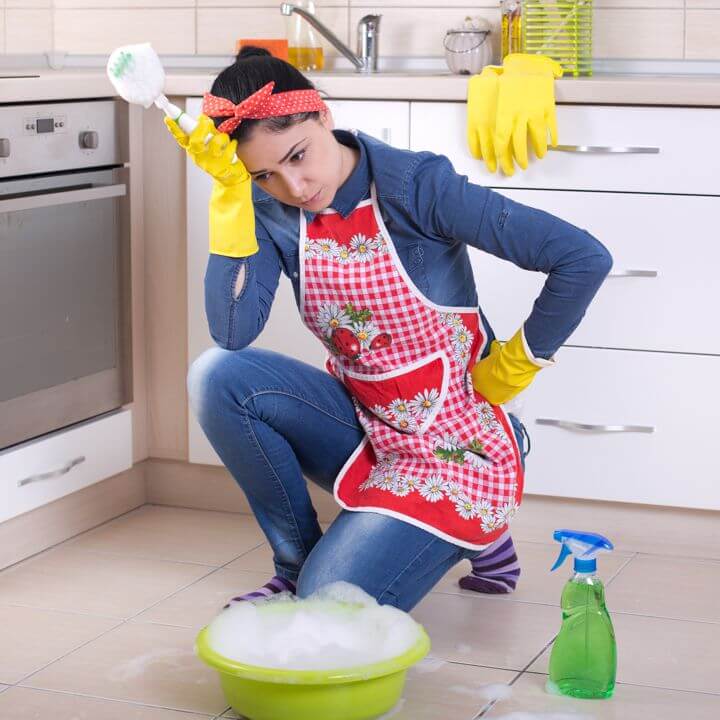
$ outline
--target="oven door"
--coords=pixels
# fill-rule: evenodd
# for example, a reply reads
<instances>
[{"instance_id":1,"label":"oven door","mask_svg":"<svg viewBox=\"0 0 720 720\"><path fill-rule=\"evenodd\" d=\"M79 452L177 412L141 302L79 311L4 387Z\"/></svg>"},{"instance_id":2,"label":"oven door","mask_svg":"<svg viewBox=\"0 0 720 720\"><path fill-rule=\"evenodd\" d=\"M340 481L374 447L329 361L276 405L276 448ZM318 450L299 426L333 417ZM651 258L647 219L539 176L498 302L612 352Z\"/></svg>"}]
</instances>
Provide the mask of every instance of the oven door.
<instances>
[{"instance_id":1,"label":"oven door","mask_svg":"<svg viewBox=\"0 0 720 720\"><path fill-rule=\"evenodd\" d=\"M127 215L127 170L121 168L0 181L0 449L120 407L131 400L129 304L129 239Z\"/></svg>"}]
</instances>

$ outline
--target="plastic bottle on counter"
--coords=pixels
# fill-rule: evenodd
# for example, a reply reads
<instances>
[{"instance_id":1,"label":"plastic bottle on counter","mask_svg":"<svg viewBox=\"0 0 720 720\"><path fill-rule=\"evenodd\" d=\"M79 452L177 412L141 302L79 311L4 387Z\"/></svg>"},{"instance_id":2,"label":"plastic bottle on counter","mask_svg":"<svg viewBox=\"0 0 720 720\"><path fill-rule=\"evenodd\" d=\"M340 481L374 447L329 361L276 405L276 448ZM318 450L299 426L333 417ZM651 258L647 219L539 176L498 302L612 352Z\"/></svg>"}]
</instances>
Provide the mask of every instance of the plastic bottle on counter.
<instances>
[{"instance_id":1,"label":"plastic bottle on counter","mask_svg":"<svg viewBox=\"0 0 720 720\"><path fill-rule=\"evenodd\" d=\"M522 7L521 0L501 0L500 4L501 10L501 59L504 59L508 54L522 52Z\"/></svg>"},{"instance_id":2,"label":"plastic bottle on counter","mask_svg":"<svg viewBox=\"0 0 720 720\"><path fill-rule=\"evenodd\" d=\"M324 58L322 46L318 35L309 23L297 13L293 13L287 18L288 56L289 62L298 69L302 71L321 71L324 66ZM310 13L315 14L315 8L313 0L295 0L294 5L305 10Z\"/></svg>"}]
</instances>

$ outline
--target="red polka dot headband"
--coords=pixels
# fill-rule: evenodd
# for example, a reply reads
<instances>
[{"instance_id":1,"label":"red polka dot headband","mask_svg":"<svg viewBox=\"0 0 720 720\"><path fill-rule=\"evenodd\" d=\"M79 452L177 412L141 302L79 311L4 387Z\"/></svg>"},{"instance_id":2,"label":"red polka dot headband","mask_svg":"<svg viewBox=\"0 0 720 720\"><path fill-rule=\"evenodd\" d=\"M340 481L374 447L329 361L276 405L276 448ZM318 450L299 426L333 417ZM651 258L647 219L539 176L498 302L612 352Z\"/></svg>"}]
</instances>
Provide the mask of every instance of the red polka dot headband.
<instances>
[{"instance_id":1,"label":"red polka dot headband","mask_svg":"<svg viewBox=\"0 0 720 720\"><path fill-rule=\"evenodd\" d=\"M272 94L275 83L271 81L240 103L236 104L225 98L215 96L209 93L205 93L203 99L202 112L209 117L228 117L217 128L220 132L231 133L239 126L243 119L260 119L306 112L318 111L328 109L317 91L312 89L291 91Z\"/></svg>"}]
</instances>

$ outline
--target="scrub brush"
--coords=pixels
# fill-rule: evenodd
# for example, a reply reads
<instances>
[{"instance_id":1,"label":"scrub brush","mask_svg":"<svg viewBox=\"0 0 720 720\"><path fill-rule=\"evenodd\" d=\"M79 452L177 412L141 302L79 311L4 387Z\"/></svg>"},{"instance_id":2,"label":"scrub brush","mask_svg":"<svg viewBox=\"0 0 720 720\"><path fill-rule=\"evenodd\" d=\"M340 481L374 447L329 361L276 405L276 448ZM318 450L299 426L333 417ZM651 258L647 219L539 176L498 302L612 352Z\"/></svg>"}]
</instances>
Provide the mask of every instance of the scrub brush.
<instances>
[{"instance_id":1,"label":"scrub brush","mask_svg":"<svg viewBox=\"0 0 720 720\"><path fill-rule=\"evenodd\" d=\"M119 95L129 103L142 105L146 109L153 105L164 111L167 116L175 121L188 136L197 127L197 121L185 113L182 109L171 103L163 93L165 74L160 59L149 42L119 47L112 52L107 62L107 75ZM208 135L206 142L212 136Z\"/></svg>"}]
</instances>

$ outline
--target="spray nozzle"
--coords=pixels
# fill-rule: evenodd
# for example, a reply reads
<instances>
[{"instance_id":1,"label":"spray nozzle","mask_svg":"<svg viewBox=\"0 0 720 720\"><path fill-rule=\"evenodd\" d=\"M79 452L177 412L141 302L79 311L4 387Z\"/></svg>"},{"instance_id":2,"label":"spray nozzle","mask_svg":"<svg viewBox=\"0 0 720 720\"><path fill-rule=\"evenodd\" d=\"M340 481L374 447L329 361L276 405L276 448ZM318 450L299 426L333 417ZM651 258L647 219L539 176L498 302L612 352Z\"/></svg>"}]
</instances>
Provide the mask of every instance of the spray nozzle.
<instances>
[{"instance_id":1,"label":"spray nozzle","mask_svg":"<svg viewBox=\"0 0 720 720\"><path fill-rule=\"evenodd\" d=\"M554 531L553 538L562 544L560 553L551 571L558 569L571 553L574 557L574 568L576 572L594 572L596 568L596 557L601 552L608 552L614 549L613 545L605 536L593 533L563 529Z\"/></svg>"}]
</instances>

